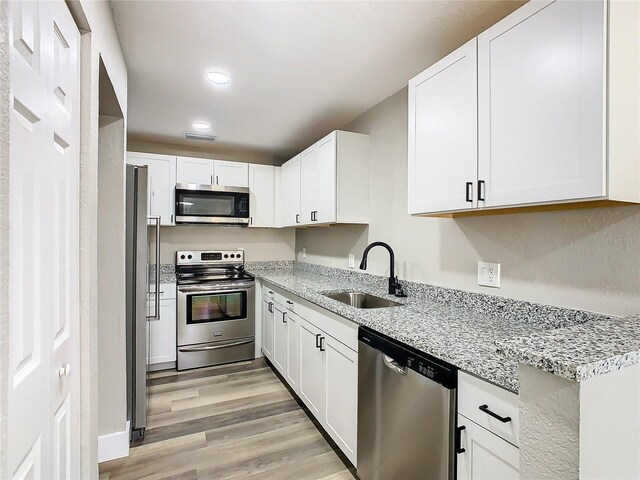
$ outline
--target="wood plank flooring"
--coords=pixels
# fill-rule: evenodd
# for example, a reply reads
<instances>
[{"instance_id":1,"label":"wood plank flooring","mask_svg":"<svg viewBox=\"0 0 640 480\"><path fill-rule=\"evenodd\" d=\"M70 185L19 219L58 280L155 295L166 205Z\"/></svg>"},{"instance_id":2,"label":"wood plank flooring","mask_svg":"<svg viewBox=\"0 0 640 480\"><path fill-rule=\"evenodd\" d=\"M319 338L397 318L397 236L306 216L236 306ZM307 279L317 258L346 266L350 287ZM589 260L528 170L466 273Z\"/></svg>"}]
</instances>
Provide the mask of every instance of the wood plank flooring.
<instances>
[{"instance_id":1,"label":"wood plank flooring","mask_svg":"<svg viewBox=\"0 0 640 480\"><path fill-rule=\"evenodd\" d=\"M332 441L320 432L312 420L262 358L254 361L182 372L172 370L152 373L149 378L148 423L145 438L131 448L129 457L102 463L99 467L101 480L137 479L188 480L216 479L233 480L243 479L264 480L306 479L311 480L353 480L355 471Z\"/></svg>"}]
</instances>

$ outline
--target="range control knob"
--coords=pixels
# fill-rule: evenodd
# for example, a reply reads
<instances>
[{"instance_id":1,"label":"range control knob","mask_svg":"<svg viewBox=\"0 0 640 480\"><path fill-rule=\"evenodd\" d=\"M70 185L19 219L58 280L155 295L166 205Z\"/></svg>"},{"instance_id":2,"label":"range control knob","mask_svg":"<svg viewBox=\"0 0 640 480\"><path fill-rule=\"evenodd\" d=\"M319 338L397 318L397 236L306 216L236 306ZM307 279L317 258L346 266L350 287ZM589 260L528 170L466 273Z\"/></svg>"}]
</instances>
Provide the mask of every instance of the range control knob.
<instances>
[{"instance_id":1,"label":"range control knob","mask_svg":"<svg viewBox=\"0 0 640 480\"><path fill-rule=\"evenodd\" d=\"M192 259L192 255L190 253L187 258L190 259Z\"/></svg>"},{"instance_id":2,"label":"range control knob","mask_svg":"<svg viewBox=\"0 0 640 480\"><path fill-rule=\"evenodd\" d=\"M233 254L230 255L231 258L235 258L235 255Z\"/></svg>"},{"instance_id":3,"label":"range control knob","mask_svg":"<svg viewBox=\"0 0 640 480\"><path fill-rule=\"evenodd\" d=\"M237 258L241 258L241 254L238 253L236 256Z\"/></svg>"},{"instance_id":4,"label":"range control knob","mask_svg":"<svg viewBox=\"0 0 640 480\"><path fill-rule=\"evenodd\" d=\"M228 254L224 254L224 258L229 258L229 255Z\"/></svg>"},{"instance_id":5,"label":"range control knob","mask_svg":"<svg viewBox=\"0 0 640 480\"><path fill-rule=\"evenodd\" d=\"M181 255L180 258L183 260L186 258L185 255Z\"/></svg>"}]
</instances>

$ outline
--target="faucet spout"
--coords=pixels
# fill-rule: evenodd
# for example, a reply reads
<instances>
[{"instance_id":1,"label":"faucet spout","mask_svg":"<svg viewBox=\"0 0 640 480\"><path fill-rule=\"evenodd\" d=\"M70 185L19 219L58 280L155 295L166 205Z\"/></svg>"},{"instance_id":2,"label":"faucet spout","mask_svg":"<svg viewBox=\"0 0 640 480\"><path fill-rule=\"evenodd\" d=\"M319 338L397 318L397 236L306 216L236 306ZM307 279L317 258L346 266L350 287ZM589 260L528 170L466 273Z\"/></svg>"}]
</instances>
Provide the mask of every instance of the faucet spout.
<instances>
[{"instance_id":1,"label":"faucet spout","mask_svg":"<svg viewBox=\"0 0 640 480\"><path fill-rule=\"evenodd\" d=\"M388 293L398 296L406 296L402 290L394 271L395 269L395 256L392 248L387 244L383 242L373 242L366 247L364 251L361 263L359 268L362 270L367 270L367 260L369 252L373 247L380 246L386 249L389 253L390 259L389 288Z\"/></svg>"}]
</instances>

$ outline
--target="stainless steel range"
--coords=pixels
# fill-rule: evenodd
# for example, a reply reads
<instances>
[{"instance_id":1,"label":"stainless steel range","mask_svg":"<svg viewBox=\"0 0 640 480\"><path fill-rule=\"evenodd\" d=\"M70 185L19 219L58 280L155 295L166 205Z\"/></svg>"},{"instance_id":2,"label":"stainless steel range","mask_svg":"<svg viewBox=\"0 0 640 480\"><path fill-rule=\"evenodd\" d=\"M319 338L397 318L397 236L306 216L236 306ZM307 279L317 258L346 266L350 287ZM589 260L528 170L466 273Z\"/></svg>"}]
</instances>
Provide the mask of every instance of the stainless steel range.
<instances>
[{"instance_id":1,"label":"stainless steel range","mask_svg":"<svg viewBox=\"0 0 640 480\"><path fill-rule=\"evenodd\" d=\"M177 369L181 370L227 363L255 358L255 285L254 278L244 271L244 251L239 250L231 251L176 251L177 299Z\"/></svg>"}]
</instances>

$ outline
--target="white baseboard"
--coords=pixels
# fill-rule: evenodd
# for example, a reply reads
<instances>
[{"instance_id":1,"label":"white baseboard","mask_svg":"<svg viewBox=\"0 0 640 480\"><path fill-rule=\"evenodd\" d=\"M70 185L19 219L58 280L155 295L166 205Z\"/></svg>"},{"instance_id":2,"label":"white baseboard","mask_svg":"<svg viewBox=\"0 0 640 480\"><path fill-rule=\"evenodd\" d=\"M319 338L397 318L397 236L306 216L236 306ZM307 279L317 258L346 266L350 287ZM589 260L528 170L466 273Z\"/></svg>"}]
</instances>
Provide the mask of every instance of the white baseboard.
<instances>
[{"instance_id":1,"label":"white baseboard","mask_svg":"<svg viewBox=\"0 0 640 480\"><path fill-rule=\"evenodd\" d=\"M127 421L125 430L111 434L103 435L98 437L98 461L99 463L119 458L126 457L129 455L130 425L130 421Z\"/></svg>"}]
</instances>

